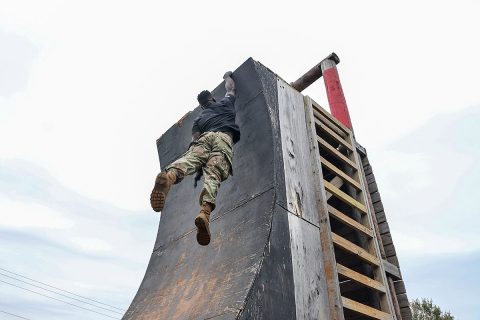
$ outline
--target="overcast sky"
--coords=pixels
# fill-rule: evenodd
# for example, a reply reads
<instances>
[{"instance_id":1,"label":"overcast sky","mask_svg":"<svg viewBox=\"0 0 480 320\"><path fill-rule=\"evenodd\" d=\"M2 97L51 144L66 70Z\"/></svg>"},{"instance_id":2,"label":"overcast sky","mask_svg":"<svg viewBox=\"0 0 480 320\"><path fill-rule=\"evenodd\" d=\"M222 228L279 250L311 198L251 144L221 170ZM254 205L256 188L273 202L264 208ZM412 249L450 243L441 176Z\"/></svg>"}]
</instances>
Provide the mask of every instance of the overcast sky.
<instances>
[{"instance_id":1,"label":"overcast sky","mask_svg":"<svg viewBox=\"0 0 480 320\"><path fill-rule=\"evenodd\" d=\"M50 319L108 319L107 317L55 301L7 284L22 285L5 269L126 310L143 277L156 235L159 216L151 211L148 201L153 179L159 168L155 140L187 112L196 106L196 94L204 88L214 89L225 71L235 69L251 55L288 81L294 80L334 50L340 57L339 71L358 141L367 148L379 186L410 298L428 297L460 319L479 320L478 299L480 295L480 211L478 207L480 170L480 87L479 3L475 1L403 1L392 4L385 1L169 1L0 1L0 281L0 319L16 319L5 311L34 320ZM328 108L322 81L305 92ZM94 309L119 319L120 315L103 309Z\"/></svg>"}]
</instances>

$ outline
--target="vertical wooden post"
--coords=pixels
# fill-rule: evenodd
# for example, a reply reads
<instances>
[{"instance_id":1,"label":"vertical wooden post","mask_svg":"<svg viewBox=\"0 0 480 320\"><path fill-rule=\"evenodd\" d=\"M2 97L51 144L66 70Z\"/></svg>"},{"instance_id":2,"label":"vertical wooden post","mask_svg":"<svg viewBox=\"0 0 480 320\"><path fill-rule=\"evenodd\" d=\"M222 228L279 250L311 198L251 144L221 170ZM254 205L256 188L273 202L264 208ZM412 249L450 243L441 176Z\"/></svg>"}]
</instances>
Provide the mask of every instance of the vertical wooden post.
<instances>
[{"instance_id":1,"label":"vertical wooden post","mask_svg":"<svg viewBox=\"0 0 480 320\"><path fill-rule=\"evenodd\" d=\"M331 114L343 124L350 129L353 130L353 129L348 109L341 84L336 66L336 62L330 59L326 59L321 62L321 67L328 98Z\"/></svg>"}]
</instances>

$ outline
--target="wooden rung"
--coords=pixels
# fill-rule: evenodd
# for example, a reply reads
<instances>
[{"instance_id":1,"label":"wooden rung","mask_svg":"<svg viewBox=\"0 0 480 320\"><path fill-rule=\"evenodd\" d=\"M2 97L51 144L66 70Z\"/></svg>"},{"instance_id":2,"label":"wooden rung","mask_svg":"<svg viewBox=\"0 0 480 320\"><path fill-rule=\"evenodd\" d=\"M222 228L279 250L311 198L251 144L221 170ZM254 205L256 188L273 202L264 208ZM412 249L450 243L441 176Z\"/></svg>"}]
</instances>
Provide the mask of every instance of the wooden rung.
<instances>
[{"instance_id":1,"label":"wooden rung","mask_svg":"<svg viewBox=\"0 0 480 320\"><path fill-rule=\"evenodd\" d=\"M391 315L389 314L374 308L368 306L350 299L343 297L341 297L343 306L344 308L357 312L366 316L373 319L384 320L391 320L393 319Z\"/></svg>"},{"instance_id":2,"label":"wooden rung","mask_svg":"<svg viewBox=\"0 0 480 320\"><path fill-rule=\"evenodd\" d=\"M356 230L361 232L371 238L373 238L373 230L354 220L335 208L329 205L328 206L328 211L332 217Z\"/></svg>"},{"instance_id":3,"label":"wooden rung","mask_svg":"<svg viewBox=\"0 0 480 320\"><path fill-rule=\"evenodd\" d=\"M340 177L345 181L349 183L353 186L359 191L363 191L361 187L360 183L355 180L340 169L324 158L320 156L321 163Z\"/></svg>"},{"instance_id":4,"label":"wooden rung","mask_svg":"<svg viewBox=\"0 0 480 320\"><path fill-rule=\"evenodd\" d=\"M345 193L326 180L324 180L324 185L326 190L334 195L338 198L346 203L351 206L360 210L362 213L367 214L367 210L366 206L361 203Z\"/></svg>"},{"instance_id":5,"label":"wooden rung","mask_svg":"<svg viewBox=\"0 0 480 320\"><path fill-rule=\"evenodd\" d=\"M344 140L341 136L336 133L325 124L320 121L321 120L315 119L315 123L323 130L327 133L336 141L340 144L346 147L351 152L353 152L354 151L352 146L351 145L351 144Z\"/></svg>"},{"instance_id":6,"label":"wooden rung","mask_svg":"<svg viewBox=\"0 0 480 320\"><path fill-rule=\"evenodd\" d=\"M348 252L358 257L362 260L368 263L376 266L380 266L380 259L376 257L362 248L353 243L346 239L332 232L332 239L334 244Z\"/></svg>"},{"instance_id":7,"label":"wooden rung","mask_svg":"<svg viewBox=\"0 0 480 320\"><path fill-rule=\"evenodd\" d=\"M312 99L311 99L314 115L319 115L320 117L318 118L325 118L324 122L335 127L335 131L339 130L343 133L340 135L346 135L348 136L351 132L349 129L338 120L332 116L329 112L324 109Z\"/></svg>"},{"instance_id":8,"label":"wooden rung","mask_svg":"<svg viewBox=\"0 0 480 320\"><path fill-rule=\"evenodd\" d=\"M323 139L317 136L317 139L321 146L325 148L327 150L334 156L348 165L352 168L356 170L358 170L358 168L356 164L351 160L347 158L347 157L337 150L327 142Z\"/></svg>"},{"instance_id":9,"label":"wooden rung","mask_svg":"<svg viewBox=\"0 0 480 320\"><path fill-rule=\"evenodd\" d=\"M345 277L346 277L356 282L375 290L384 293L386 293L386 286L381 283L364 275L357 272L340 264L337 263L337 272Z\"/></svg>"},{"instance_id":10,"label":"wooden rung","mask_svg":"<svg viewBox=\"0 0 480 320\"><path fill-rule=\"evenodd\" d=\"M326 124L329 128L343 138L349 137L348 136L348 134L346 133L333 123L329 121L329 119L325 117L317 111L314 109L313 108L314 118L319 120L323 122L322 123Z\"/></svg>"}]
</instances>

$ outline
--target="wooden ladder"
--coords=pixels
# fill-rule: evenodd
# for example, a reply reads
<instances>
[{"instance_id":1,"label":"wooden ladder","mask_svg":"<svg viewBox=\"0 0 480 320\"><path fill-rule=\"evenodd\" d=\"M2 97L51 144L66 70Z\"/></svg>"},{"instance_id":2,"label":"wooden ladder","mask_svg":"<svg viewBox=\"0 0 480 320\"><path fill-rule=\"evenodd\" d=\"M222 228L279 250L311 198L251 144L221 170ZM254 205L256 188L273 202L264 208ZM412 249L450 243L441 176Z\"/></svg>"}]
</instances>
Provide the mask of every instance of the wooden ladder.
<instances>
[{"instance_id":1,"label":"wooden ladder","mask_svg":"<svg viewBox=\"0 0 480 320\"><path fill-rule=\"evenodd\" d=\"M316 160L321 179L320 228L325 271L332 319L381 319L397 319L393 304L377 239L372 216L374 212L367 193L365 177L352 132L306 95L305 99L307 123L310 127L311 148L316 154Z\"/></svg>"}]
</instances>

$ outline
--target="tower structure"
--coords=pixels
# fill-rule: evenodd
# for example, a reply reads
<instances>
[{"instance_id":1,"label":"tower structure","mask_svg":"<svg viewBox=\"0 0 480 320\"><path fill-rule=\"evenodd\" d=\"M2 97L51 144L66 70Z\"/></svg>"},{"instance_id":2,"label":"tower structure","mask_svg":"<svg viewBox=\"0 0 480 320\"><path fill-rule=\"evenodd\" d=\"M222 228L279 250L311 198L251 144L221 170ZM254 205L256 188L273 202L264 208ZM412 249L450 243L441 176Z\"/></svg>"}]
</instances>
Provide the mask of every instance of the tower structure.
<instances>
[{"instance_id":1,"label":"tower structure","mask_svg":"<svg viewBox=\"0 0 480 320\"><path fill-rule=\"evenodd\" d=\"M366 151L355 140L343 93L338 95L341 86L336 68L339 61L337 55L331 55L291 85L251 57L234 72L237 88L237 120L242 132L242 139L234 147L233 175L221 187L211 224L212 242L207 248L196 245L193 219L198 207L199 189L193 188L193 176L172 188L160 220L158 235L146 273L135 298L123 319L358 319L410 319L411 315L405 290L383 207ZM196 108L161 136L157 143L161 167L165 167L185 151L190 140L192 122L201 109ZM308 96L300 92L323 74L325 78L330 103L338 106L342 117L336 118ZM212 93L217 99L225 95L224 87L221 83Z\"/></svg>"}]
</instances>

